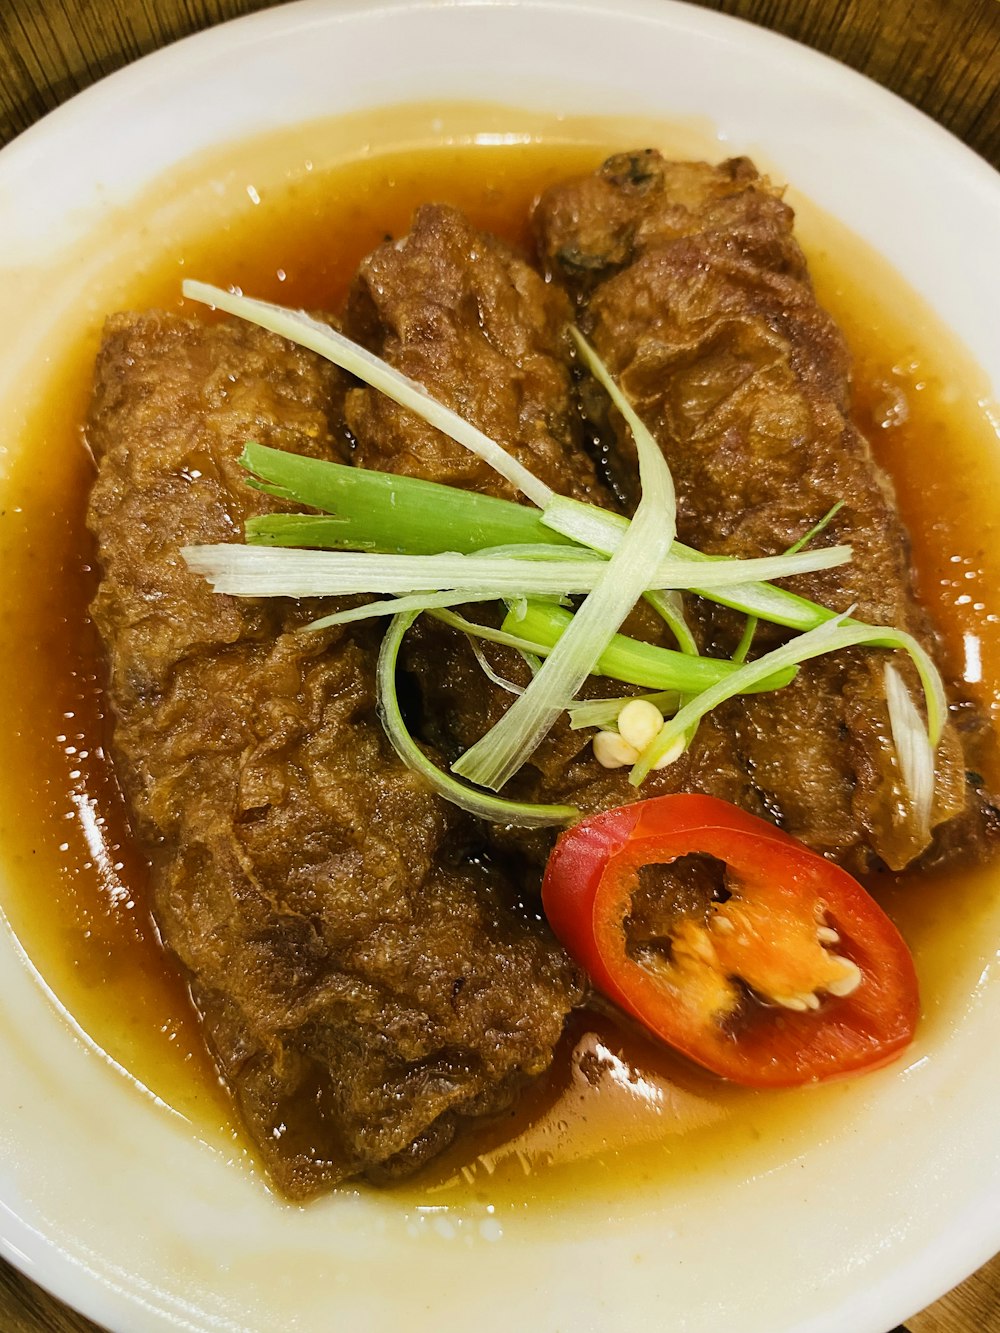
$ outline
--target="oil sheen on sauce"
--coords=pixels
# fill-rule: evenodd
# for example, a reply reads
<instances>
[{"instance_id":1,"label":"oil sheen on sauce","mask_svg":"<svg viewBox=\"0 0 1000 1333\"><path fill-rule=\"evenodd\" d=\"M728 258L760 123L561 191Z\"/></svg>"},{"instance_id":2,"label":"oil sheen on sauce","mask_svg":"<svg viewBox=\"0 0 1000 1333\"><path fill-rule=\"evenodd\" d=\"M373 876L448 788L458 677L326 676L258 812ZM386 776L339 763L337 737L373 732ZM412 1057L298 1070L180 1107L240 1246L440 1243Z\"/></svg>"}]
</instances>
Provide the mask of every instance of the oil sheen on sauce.
<instances>
[{"instance_id":1,"label":"oil sheen on sauce","mask_svg":"<svg viewBox=\"0 0 1000 1333\"><path fill-rule=\"evenodd\" d=\"M149 910L146 861L133 837L108 754L109 735L99 643L86 615L97 577L83 515L93 467L81 436L101 316L115 306L179 308L179 279L188 275L290 305L336 310L359 260L385 237L403 235L415 205L430 200L449 201L515 245L528 245L526 219L532 199L550 180L595 168L608 148L630 143L628 130L566 134L557 142L450 142L368 153L336 166L312 161L307 131L270 143L265 154L246 144L226 156L226 178L246 187L209 220L197 203L150 243L156 255L120 284L115 305L93 310L74 346L54 365L5 490L0 535L4 571L0 648L8 688L0 703L0 838L10 890L3 909L33 964L84 1034L139 1084L189 1119L193 1131L212 1141L240 1142L234 1116L203 1046L181 975L161 946ZM895 484L912 540L919 589L943 635L942 666L960 692L1000 719L1000 544L996 541L997 445L976 371L892 273L838 225L796 200L820 298L841 322L856 358L856 418ZM407 1199L448 1205L487 1199L511 1206L687 1172L708 1171L718 1155L797 1152L828 1118L850 1110L856 1082L775 1094L726 1087L684 1068L606 1015L575 1015L551 1075L527 1093L515 1113L399 1191ZM912 878L888 876L872 886L915 950L925 1015L913 1059L958 1018L981 969L975 926L996 889L990 870Z\"/></svg>"}]
</instances>

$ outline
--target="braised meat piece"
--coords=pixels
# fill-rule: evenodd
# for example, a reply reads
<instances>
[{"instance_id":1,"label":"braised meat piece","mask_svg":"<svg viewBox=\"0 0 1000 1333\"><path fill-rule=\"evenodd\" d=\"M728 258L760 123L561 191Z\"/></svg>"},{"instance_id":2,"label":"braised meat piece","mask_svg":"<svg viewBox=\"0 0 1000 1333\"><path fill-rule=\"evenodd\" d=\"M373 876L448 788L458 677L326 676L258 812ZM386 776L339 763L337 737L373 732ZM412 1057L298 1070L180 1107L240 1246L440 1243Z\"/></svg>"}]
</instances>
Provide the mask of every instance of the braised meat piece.
<instances>
[{"instance_id":1,"label":"braised meat piece","mask_svg":"<svg viewBox=\"0 0 1000 1333\"><path fill-rule=\"evenodd\" d=\"M383 244L362 264L349 295L344 331L424 386L433 395L480 428L549 485L585 500L598 488L593 467L580 447L580 420L571 389L566 328L572 314L567 298L499 240L476 230L460 212L447 206L429 205L418 209L409 234L399 242ZM355 460L361 465L517 499L514 489L472 453L372 389L358 387L347 395L346 420L357 442Z\"/></svg>"},{"instance_id":2,"label":"braised meat piece","mask_svg":"<svg viewBox=\"0 0 1000 1333\"><path fill-rule=\"evenodd\" d=\"M186 568L179 549L190 543L241 540L244 519L275 504L246 486L236 461L246 439L320 457L346 456L347 436L330 422L343 394L337 373L314 357L252 327L150 314L111 319L98 362L88 435L100 467L89 510L104 575L92 612L108 651L118 771L151 862L156 915L166 942L183 962L214 1053L273 1181L290 1198L303 1198L358 1172L380 1177L409 1171L447 1144L463 1121L507 1107L524 1081L547 1067L567 1010L581 997L578 974L501 874L474 860L480 833L453 808L440 802L390 752L374 712L375 628L304 632L316 606L220 597Z\"/></svg>"},{"instance_id":3,"label":"braised meat piece","mask_svg":"<svg viewBox=\"0 0 1000 1333\"><path fill-rule=\"evenodd\" d=\"M706 551L737 555L777 554L799 540L838 500L845 504L820 540L851 543L855 559L842 568L794 580L794 591L871 622L906 629L928 642L928 625L912 594L907 539L896 511L892 489L850 417L850 364L842 337L815 299L803 256L792 234L793 212L746 158L721 164L670 163L653 150L613 156L595 175L556 185L542 196L534 219L545 270L573 295L583 328L664 449L677 483L679 538ZM905 866L926 850L928 837L913 819L895 763L883 683L884 654L856 649L807 664L791 688L741 701L719 713L747 779L740 803L854 869ZM950 726L939 749L934 827L964 818L962 841L978 842L985 826L976 798L966 799L962 744ZM738 617L700 608L702 636L724 652L735 646L741 627ZM677 769L676 785L701 789L703 774ZM777 631L762 629L754 643L756 652L777 642ZM622 434L618 454L626 458L633 448Z\"/></svg>"}]
</instances>

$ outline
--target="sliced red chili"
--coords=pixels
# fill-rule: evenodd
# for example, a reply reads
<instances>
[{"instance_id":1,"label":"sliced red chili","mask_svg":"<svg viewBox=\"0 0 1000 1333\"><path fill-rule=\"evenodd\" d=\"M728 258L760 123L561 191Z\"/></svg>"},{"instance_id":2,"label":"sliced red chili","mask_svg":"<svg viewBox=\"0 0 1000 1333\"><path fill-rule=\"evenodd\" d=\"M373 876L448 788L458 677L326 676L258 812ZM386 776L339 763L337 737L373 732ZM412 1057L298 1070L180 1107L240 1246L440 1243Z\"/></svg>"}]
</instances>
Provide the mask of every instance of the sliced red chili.
<instances>
[{"instance_id":1,"label":"sliced red chili","mask_svg":"<svg viewBox=\"0 0 1000 1333\"><path fill-rule=\"evenodd\" d=\"M919 1012L914 962L895 926L856 879L774 827L717 798L678 794L640 802L587 819L561 836L550 858L543 886L543 904L553 930L600 990L660 1039L721 1077L752 1086L791 1086L882 1065L911 1041ZM696 853L725 864L725 895L675 915L659 949L630 947L630 915L643 867L671 864Z\"/></svg>"}]
</instances>

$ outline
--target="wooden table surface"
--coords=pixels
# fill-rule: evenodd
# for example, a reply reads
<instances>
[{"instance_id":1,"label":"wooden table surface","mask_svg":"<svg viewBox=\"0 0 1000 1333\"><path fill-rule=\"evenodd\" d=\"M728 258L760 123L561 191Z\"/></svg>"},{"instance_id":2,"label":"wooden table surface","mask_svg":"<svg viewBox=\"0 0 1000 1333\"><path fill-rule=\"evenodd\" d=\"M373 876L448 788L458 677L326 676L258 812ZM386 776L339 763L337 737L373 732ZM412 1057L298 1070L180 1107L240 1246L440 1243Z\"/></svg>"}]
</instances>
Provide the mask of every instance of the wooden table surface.
<instances>
[{"instance_id":1,"label":"wooden table surface","mask_svg":"<svg viewBox=\"0 0 1000 1333\"><path fill-rule=\"evenodd\" d=\"M738 15L785 34L842 60L919 106L1000 169L1000 0L700 0L703 6ZM0 144L7 141L69 96L134 59L187 34L223 20L266 7L272 0L0 0ZM908 1333L1000 1333L1000 1255L961 1286L907 1323ZM93 1333L96 1326L69 1310L0 1260L0 1333Z\"/></svg>"}]
</instances>

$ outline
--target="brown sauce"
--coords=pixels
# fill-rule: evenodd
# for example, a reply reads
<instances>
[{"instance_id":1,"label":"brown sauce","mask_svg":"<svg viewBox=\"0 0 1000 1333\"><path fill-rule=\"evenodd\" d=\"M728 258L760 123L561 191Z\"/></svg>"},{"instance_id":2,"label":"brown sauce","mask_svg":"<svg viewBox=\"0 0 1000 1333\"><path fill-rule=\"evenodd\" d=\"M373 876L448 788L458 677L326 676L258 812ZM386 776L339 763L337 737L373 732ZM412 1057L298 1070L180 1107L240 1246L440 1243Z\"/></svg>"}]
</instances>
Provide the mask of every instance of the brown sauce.
<instances>
[{"instance_id":1,"label":"brown sauce","mask_svg":"<svg viewBox=\"0 0 1000 1333\"><path fill-rule=\"evenodd\" d=\"M585 142L454 143L367 154L341 165L316 164L288 137L281 171L273 168L275 144L258 157L249 145L226 157L227 181L245 179L238 203L232 188L212 215L196 202L166 230L147 224L154 259L103 286L108 305L91 299L73 344L47 374L4 489L0 541L5 577L0 604L0 660L9 686L0 701L0 834L9 888L2 908L39 973L95 1045L208 1139L235 1138L232 1113L204 1049L181 975L163 952L150 914L145 860L132 838L107 751L109 737L99 645L86 613L96 579L83 515L93 468L81 435L101 315L114 307L178 306L180 278L187 274L291 305L336 309L359 259L387 235L402 235L415 205L431 199L453 202L478 224L524 246L529 203L550 180L597 166L607 147L629 142L631 133L623 128L576 136ZM893 477L913 540L919 588L942 632L944 668L996 721L1000 716L1000 547L996 540L996 443L975 368L892 273L838 226L801 203L804 234L821 298L839 319L855 352L857 419ZM709 1171L720 1154L785 1155L802 1149L828 1117L862 1105L864 1080L775 1095L725 1087L652 1050L642 1038L606 1017L576 1016L556 1067L506 1122L486 1128L471 1161L467 1149L401 1192L416 1201L540 1200L621 1181ZM926 1013L911 1063L959 1018L991 949L981 926L997 892L989 869L913 879L888 877L873 886L916 952Z\"/></svg>"}]
</instances>

